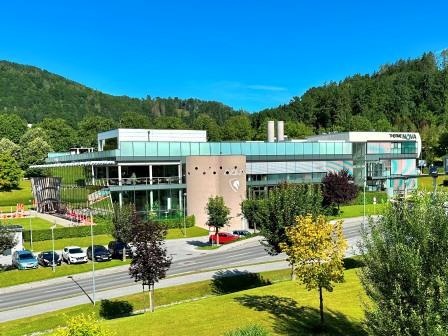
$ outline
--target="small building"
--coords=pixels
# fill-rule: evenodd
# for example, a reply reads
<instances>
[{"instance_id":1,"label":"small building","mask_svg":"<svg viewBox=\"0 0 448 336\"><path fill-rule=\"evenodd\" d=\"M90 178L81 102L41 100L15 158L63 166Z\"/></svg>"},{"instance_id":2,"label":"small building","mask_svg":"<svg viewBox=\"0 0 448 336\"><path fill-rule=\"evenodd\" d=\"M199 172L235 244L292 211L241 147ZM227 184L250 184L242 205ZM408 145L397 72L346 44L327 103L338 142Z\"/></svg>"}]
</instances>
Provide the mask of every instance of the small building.
<instances>
[{"instance_id":1,"label":"small building","mask_svg":"<svg viewBox=\"0 0 448 336\"><path fill-rule=\"evenodd\" d=\"M319 183L328 172L346 169L354 176L354 182L362 188L365 182L367 190L386 190L391 194L404 189L411 190L417 187L416 172L416 161L421 151L421 141L419 133L397 132L350 132L319 135L299 140L290 139L284 134L283 122L278 122L276 136L273 121L268 123L267 141L207 142L206 131L186 130L119 129L98 133L98 151L79 154L62 153L49 155L45 165L37 166L46 169L48 175L60 180L60 207L86 209L93 208L98 212L110 213L113 203L123 204L133 203L139 212L152 212L163 218L186 214L196 216L196 225L205 227L206 220L205 205L209 197L218 195L223 196L226 204L231 210L231 228L241 228L242 222L240 204L244 199L263 197L273 187L282 182L297 183Z\"/></svg>"}]
</instances>

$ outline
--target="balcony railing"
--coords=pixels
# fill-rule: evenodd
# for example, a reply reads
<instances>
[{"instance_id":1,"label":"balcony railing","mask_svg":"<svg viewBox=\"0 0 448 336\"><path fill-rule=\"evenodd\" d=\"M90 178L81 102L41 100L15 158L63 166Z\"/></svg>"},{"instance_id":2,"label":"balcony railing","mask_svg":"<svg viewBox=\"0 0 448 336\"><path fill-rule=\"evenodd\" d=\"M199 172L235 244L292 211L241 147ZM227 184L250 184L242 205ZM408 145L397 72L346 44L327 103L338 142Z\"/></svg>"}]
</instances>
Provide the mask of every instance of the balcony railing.
<instances>
[{"instance_id":1,"label":"balcony railing","mask_svg":"<svg viewBox=\"0 0 448 336\"><path fill-rule=\"evenodd\" d=\"M168 184L181 184L183 179L176 176L171 177L133 177L121 178L121 185L147 185ZM96 178L92 180L92 184L96 186L116 186L120 185L120 179L116 178Z\"/></svg>"}]
</instances>

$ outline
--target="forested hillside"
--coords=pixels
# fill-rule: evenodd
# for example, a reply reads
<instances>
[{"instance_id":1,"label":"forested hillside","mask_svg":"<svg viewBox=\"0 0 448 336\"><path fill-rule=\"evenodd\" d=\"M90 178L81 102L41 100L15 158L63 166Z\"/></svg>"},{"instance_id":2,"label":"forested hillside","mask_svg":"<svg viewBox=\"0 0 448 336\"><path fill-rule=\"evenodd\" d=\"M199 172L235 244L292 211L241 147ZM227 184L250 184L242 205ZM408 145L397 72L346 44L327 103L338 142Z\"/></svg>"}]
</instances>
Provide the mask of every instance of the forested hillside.
<instances>
[{"instance_id":1,"label":"forested hillside","mask_svg":"<svg viewBox=\"0 0 448 336\"><path fill-rule=\"evenodd\" d=\"M443 52L438 56L428 53L415 60L401 60L393 64L383 66L373 74L351 76L338 83L334 82L310 89L301 96L293 97L288 104L251 114L235 110L219 102L202 101L197 99L155 98L148 97L143 99L108 95L37 68L4 61L0 62L0 138L7 138L19 145L26 130L25 123L32 123L41 130L38 137L45 141L54 150L65 150L74 145L95 145L96 132L116 127L161 128L184 128L207 129L210 140L238 140L265 139L266 122L270 119L286 120L286 135L295 138L328 131L368 130L387 131L419 131L423 138L426 158L430 159L448 150L448 136L445 132L448 119L448 80L447 53Z\"/></svg>"}]
</instances>

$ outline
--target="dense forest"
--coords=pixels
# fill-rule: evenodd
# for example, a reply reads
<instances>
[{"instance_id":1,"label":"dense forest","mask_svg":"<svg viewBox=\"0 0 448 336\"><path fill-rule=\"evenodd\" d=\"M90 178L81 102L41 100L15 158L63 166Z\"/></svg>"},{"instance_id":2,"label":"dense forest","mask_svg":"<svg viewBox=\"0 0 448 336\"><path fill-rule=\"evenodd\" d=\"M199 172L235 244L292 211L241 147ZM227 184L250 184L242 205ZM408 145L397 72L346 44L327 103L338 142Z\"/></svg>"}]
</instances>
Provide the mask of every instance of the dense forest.
<instances>
[{"instance_id":1,"label":"dense forest","mask_svg":"<svg viewBox=\"0 0 448 336\"><path fill-rule=\"evenodd\" d=\"M34 130L53 150L61 151L76 145L95 146L96 132L116 127L207 129L210 140L238 140L265 139L266 122L271 119L286 120L286 134L291 138L298 138L317 133L339 131L420 131L424 144L424 157L432 160L448 151L448 136L445 131L448 120L448 52L437 55L427 53L416 59L400 60L393 64L384 65L375 73L362 75L358 74L348 77L339 83L333 82L307 90L302 96L293 97L288 104L251 114L237 110L218 102L189 99L149 97L141 99L105 94L46 71L37 68L4 61L0 62L0 138L6 138L19 145L26 130L26 123L31 123L40 130Z\"/></svg>"}]
</instances>

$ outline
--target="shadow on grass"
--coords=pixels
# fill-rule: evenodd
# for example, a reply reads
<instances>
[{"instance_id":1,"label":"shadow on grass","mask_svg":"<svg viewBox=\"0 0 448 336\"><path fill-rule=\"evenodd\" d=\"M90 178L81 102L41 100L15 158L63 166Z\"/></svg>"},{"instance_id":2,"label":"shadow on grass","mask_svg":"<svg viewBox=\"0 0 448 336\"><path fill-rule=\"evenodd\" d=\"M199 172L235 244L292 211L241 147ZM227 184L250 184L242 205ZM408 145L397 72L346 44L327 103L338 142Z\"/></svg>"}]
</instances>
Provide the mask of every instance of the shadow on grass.
<instances>
[{"instance_id":1,"label":"shadow on grass","mask_svg":"<svg viewBox=\"0 0 448 336\"><path fill-rule=\"evenodd\" d=\"M360 323L352 322L344 315L338 312L325 310L325 326L320 326L320 319L319 310L308 307L300 307L296 301L290 298L270 295L264 296L245 295L234 299L239 303L258 311L265 311L270 313L274 321L273 328L276 333L288 335L295 335L299 336L312 335L332 336L367 335Z\"/></svg>"},{"instance_id":2,"label":"shadow on grass","mask_svg":"<svg viewBox=\"0 0 448 336\"><path fill-rule=\"evenodd\" d=\"M100 316L106 319L112 319L119 318L132 315L133 309L133 305L127 301L117 300L101 300L101 304L99 312Z\"/></svg>"},{"instance_id":3,"label":"shadow on grass","mask_svg":"<svg viewBox=\"0 0 448 336\"><path fill-rule=\"evenodd\" d=\"M207 242L206 242L198 240L190 240L186 242L188 243L186 244L192 245L197 247L201 247L210 245L207 240Z\"/></svg>"},{"instance_id":4,"label":"shadow on grass","mask_svg":"<svg viewBox=\"0 0 448 336\"><path fill-rule=\"evenodd\" d=\"M211 283L212 292L216 294L226 294L244 290L268 285L272 284L269 280L265 280L260 274L256 273L252 273L247 271L231 270L224 271L218 271L213 275Z\"/></svg>"},{"instance_id":5,"label":"shadow on grass","mask_svg":"<svg viewBox=\"0 0 448 336\"><path fill-rule=\"evenodd\" d=\"M366 266L361 257L357 256L353 257L343 258L343 265L345 270L360 268Z\"/></svg>"}]
</instances>

